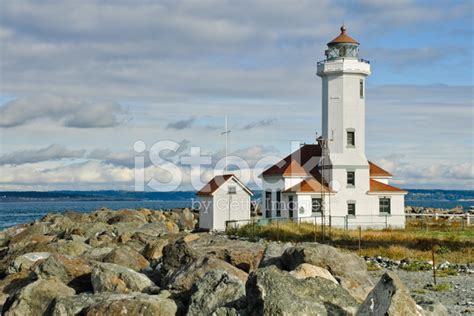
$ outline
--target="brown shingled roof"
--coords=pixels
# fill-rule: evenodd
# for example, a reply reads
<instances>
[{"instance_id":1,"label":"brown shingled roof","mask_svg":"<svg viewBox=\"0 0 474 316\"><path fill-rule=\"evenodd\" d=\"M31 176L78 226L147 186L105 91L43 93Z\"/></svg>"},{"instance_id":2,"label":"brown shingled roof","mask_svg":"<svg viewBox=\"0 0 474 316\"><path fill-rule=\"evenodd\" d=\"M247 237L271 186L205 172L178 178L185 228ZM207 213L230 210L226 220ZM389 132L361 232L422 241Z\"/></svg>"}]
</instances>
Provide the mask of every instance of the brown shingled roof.
<instances>
[{"instance_id":1,"label":"brown shingled roof","mask_svg":"<svg viewBox=\"0 0 474 316\"><path fill-rule=\"evenodd\" d=\"M300 183L284 191L285 192L295 192L308 193L312 192L319 193L322 191L325 193L333 192L326 186L322 186L320 182L314 178L311 178L304 180Z\"/></svg>"},{"instance_id":2,"label":"brown shingled roof","mask_svg":"<svg viewBox=\"0 0 474 316\"><path fill-rule=\"evenodd\" d=\"M225 174L223 175L216 176L212 179L200 190L196 193L196 195L201 196L209 196L213 194L218 188L228 180L233 177L235 181L251 195L253 195L252 191L248 188L237 178L232 174Z\"/></svg>"},{"instance_id":3,"label":"brown shingled roof","mask_svg":"<svg viewBox=\"0 0 474 316\"><path fill-rule=\"evenodd\" d=\"M378 181L373 179L370 179L370 191L368 192L393 192L406 193L408 192L404 190Z\"/></svg>"},{"instance_id":4,"label":"brown shingled roof","mask_svg":"<svg viewBox=\"0 0 474 316\"><path fill-rule=\"evenodd\" d=\"M309 145L304 145L300 148L263 172L261 176L272 176L276 175L283 176L307 176L311 175L315 172L317 164L321 155L321 150L319 144L307 144Z\"/></svg>"},{"instance_id":5,"label":"brown shingled roof","mask_svg":"<svg viewBox=\"0 0 474 316\"><path fill-rule=\"evenodd\" d=\"M385 170L373 163L374 162L369 161L369 172L371 177L391 177L392 175L392 174Z\"/></svg>"},{"instance_id":6,"label":"brown shingled roof","mask_svg":"<svg viewBox=\"0 0 474 316\"><path fill-rule=\"evenodd\" d=\"M357 41L348 35L347 35L345 26L341 26L340 31L341 29L341 34L335 38L327 44L329 46L340 43L351 43L360 44Z\"/></svg>"}]
</instances>

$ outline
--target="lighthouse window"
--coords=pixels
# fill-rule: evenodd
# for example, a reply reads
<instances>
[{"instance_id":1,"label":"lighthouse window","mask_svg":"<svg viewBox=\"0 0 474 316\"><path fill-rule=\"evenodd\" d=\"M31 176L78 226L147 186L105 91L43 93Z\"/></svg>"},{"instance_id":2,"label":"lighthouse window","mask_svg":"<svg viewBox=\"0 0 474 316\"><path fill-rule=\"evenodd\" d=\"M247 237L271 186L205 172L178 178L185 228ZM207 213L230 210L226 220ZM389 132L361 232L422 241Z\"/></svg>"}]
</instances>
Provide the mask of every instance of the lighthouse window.
<instances>
[{"instance_id":1,"label":"lighthouse window","mask_svg":"<svg viewBox=\"0 0 474 316\"><path fill-rule=\"evenodd\" d=\"M361 78L360 80L360 98L363 99L364 97L364 82Z\"/></svg>"},{"instance_id":2,"label":"lighthouse window","mask_svg":"<svg viewBox=\"0 0 474 316\"><path fill-rule=\"evenodd\" d=\"M350 147L354 147L355 145L355 132L353 131L347 131L347 146Z\"/></svg>"},{"instance_id":3,"label":"lighthouse window","mask_svg":"<svg viewBox=\"0 0 474 316\"><path fill-rule=\"evenodd\" d=\"M355 186L355 171L347 171L347 185L352 187Z\"/></svg>"},{"instance_id":4,"label":"lighthouse window","mask_svg":"<svg viewBox=\"0 0 474 316\"><path fill-rule=\"evenodd\" d=\"M355 203L351 202L347 204L348 208L348 215L352 215L355 216L356 207Z\"/></svg>"}]
</instances>

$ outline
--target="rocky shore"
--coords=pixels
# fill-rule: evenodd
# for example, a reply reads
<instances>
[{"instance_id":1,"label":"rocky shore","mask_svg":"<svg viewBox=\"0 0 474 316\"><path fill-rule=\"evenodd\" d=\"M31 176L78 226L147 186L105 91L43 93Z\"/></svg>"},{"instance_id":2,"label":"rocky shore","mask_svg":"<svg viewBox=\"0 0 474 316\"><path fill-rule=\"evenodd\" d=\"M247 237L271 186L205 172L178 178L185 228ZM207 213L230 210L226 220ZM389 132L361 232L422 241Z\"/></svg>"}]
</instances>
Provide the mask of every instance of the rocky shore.
<instances>
[{"instance_id":1,"label":"rocky shore","mask_svg":"<svg viewBox=\"0 0 474 316\"><path fill-rule=\"evenodd\" d=\"M441 214L439 215L445 214L460 215L467 214L474 215L474 209L464 210L462 206L460 206L453 208L448 209L444 208L421 207L419 207L421 206L406 206L405 209L405 213L410 214Z\"/></svg>"},{"instance_id":2,"label":"rocky shore","mask_svg":"<svg viewBox=\"0 0 474 316\"><path fill-rule=\"evenodd\" d=\"M74 213L50 214L34 223L16 226L0 232L0 304L4 315L247 315L447 315L446 307L425 295L411 293L396 274L388 270L375 277L367 269L367 261L352 253L344 252L330 246L314 243L293 244L260 241L254 242L229 238L223 234L194 233L197 217L187 209L164 212L145 209L113 211L102 209L88 214Z\"/></svg>"}]
</instances>

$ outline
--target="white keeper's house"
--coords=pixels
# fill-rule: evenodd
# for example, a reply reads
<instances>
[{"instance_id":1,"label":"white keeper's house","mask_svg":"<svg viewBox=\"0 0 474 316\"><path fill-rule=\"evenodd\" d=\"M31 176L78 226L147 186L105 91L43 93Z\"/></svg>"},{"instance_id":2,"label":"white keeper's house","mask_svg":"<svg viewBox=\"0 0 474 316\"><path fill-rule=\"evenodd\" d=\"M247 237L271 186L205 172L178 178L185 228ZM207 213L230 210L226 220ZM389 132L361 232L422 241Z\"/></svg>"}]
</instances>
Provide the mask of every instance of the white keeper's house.
<instances>
[{"instance_id":1,"label":"white keeper's house","mask_svg":"<svg viewBox=\"0 0 474 316\"><path fill-rule=\"evenodd\" d=\"M322 135L318 139L316 144L305 144L288 156L263 172L262 217L267 218L287 218L323 221L327 224L331 221L332 226L345 226L349 228L361 227L405 227L404 196L408 192L388 184L391 174L367 159L365 153L365 117L366 81L371 72L370 62L359 58L359 43L346 33L346 27L342 25L340 35L328 43L328 48L325 52L326 60L317 63L317 75L322 78Z\"/></svg>"}]
</instances>

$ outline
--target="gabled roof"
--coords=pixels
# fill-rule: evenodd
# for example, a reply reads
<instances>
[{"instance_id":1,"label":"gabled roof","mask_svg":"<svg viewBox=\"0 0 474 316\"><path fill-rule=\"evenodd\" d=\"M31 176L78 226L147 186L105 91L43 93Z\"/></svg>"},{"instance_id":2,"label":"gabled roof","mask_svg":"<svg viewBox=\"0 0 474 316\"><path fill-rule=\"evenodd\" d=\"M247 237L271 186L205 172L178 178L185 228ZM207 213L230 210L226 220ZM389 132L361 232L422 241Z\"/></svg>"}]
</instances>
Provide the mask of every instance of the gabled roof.
<instances>
[{"instance_id":1,"label":"gabled roof","mask_svg":"<svg viewBox=\"0 0 474 316\"><path fill-rule=\"evenodd\" d=\"M314 178L309 178L284 191L284 192L303 193L312 193L310 192L320 193L322 190L324 193L328 193L333 192L326 185L322 186L320 182Z\"/></svg>"},{"instance_id":2,"label":"gabled roof","mask_svg":"<svg viewBox=\"0 0 474 316\"><path fill-rule=\"evenodd\" d=\"M369 161L369 169L370 177L392 177L392 174L385 170L373 163L374 162Z\"/></svg>"},{"instance_id":3,"label":"gabled roof","mask_svg":"<svg viewBox=\"0 0 474 316\"><path fill-rule=\"evenodd\" d=\"M390 192L407 193L407 191L378 181L373 179L370 179L370 191L368 192Z\"/></svg>"},{"instance_id":4,"label":"gabled roof","mask_svg":"<svg viewBox=\"0 0 474 316\"><path fill-rule=\"evenodd\" d=\"M297 150L263 172L261 176L310 176L315 172L317 164L321 155L321 150L319 144L305 144Z\"/></svg>"},{"instance_id":5,"label":"gabled roof","mask_svg":"<svg viewBox=\"0 0 474 316\"><path fill-rule=\"evenodd\" d=\"M210 196L222 185L230 179L232 179L236 182L246 191L252 196L254 195L252 191L239 180L235 175L231 174L226 174L222 175L216 176L212 179L200 190L196 193L196 195L201 196Z\"/></svg>"}]
</instances>

